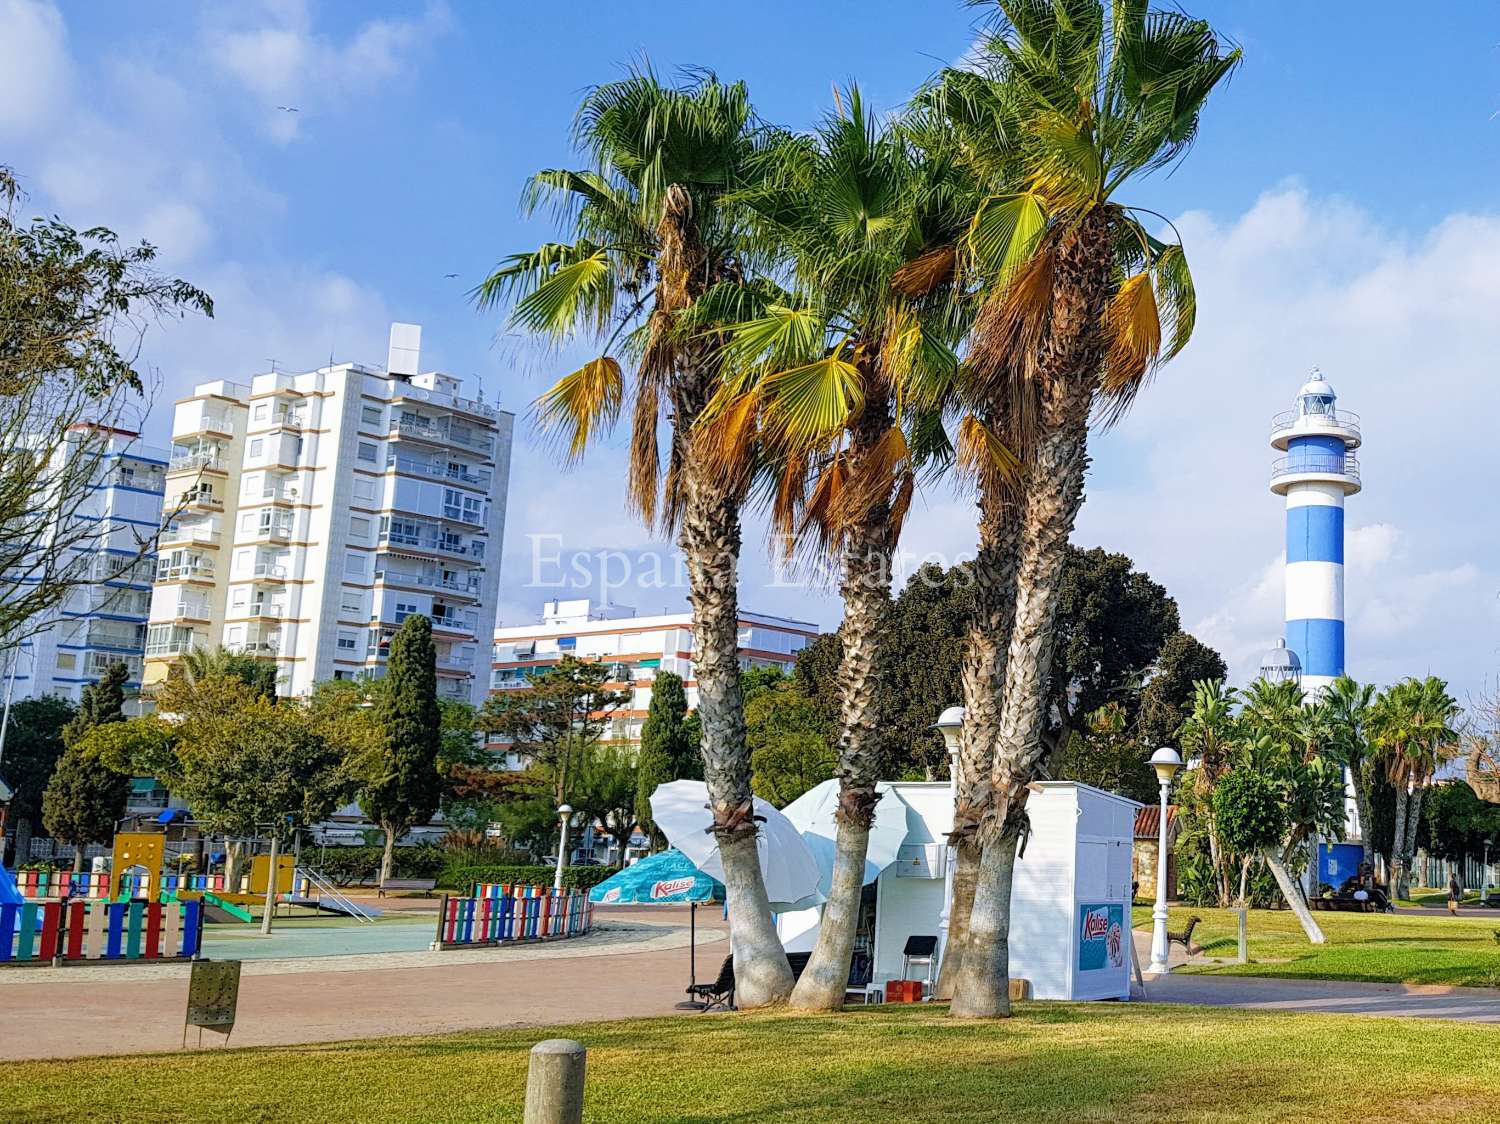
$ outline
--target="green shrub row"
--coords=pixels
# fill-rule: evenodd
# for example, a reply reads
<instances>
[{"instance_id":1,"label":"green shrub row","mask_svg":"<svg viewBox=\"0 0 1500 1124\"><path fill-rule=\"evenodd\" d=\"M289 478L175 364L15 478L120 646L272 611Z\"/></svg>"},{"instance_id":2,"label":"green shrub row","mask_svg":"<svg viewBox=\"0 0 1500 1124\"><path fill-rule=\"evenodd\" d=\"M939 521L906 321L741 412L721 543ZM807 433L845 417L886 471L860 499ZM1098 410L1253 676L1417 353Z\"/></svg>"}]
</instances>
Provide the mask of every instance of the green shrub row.
<instances>
[{"instance_id":1,"label":"green shrub row","mask_svg":"<svg viewBox=\"0 0 1500 1124\"><path fill-rule=\"evenodd\" d=\"M442 888L468 894L475 883L493 883L547 886L553 885L555 868L541 865L484 865L480 866L452 866L443 871L438 883ZM588 890L617 872L617 868L590 866L569 866L563 872L563 888L573 890Z\"/></svg>"},{"instance_id":2,"label":"green shrub row","mask_svg":"<svg viewBox=\"0 0 1500 1124\"><path fill-rule=\"evenodd\" d=\"M303 848L304 861L318 869L337 885L374 884L378 879L384 848L377 846L343 846L324 849ZM397 878L438 878L447 863L447 855L441 846L425 843L407 847L396 847L393 857L393 876Z\"/></svg>"}]
</instances>

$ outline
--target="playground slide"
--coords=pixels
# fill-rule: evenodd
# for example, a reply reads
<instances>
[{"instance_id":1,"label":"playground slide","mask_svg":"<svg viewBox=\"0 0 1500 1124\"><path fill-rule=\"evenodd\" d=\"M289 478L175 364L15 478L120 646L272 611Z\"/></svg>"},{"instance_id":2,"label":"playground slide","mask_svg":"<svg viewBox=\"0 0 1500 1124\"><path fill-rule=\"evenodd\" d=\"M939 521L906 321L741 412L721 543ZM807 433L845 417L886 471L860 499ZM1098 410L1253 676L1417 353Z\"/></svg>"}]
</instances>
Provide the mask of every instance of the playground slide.
<instances>
[{"instance_id":1,"label":"playground slide","mask_svg":"<svg viewBox=\"0 0 1500 1124\"><path fill-rule=\"evenodd\" d=\"M253 915L242 907L227 901L208 891L202 891L201 896L207 921L216 922L238 921L248 923L254 920Z\"/></svg>"},{"instance_id":2,"label":"playground slide","mask_svg":"<svg viewBox=\"0 0 1500 1124\"><path fill-rule=\"evenodd\" d=\"M7 904L22 904L26 900L20 893L15 880L11 873L0 863L0 905Z\"/></svg>"}]
</instances>

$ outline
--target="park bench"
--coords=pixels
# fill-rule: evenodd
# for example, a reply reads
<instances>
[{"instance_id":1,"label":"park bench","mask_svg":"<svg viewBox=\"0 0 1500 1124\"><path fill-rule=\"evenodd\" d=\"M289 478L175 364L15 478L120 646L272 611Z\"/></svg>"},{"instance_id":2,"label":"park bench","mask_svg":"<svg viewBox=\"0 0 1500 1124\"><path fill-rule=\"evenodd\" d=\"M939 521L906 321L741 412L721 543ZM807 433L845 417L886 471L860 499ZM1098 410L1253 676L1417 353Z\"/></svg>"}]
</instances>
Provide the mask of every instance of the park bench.
<instances>
[{"instance_id":1,"label":"park bench","mask_svg":"<svg viewBox=\"0 0 1500 1124\"><path fill-rule=\"evenodd\" d=\"M378 888L378 897L384 897L387 891L397 891L420 892L429 897L436 884L436 879L392 879L381 879Z\"/></svg>"},{"instance_id":2,"label":"park bench","mask_svg":"<svg viewBox=\"0 0 1500 1124\"><path fill-rule=\"evenodd\" d=\"M694 984L686 989L689 996L704 1003L703 1012L719 1008L734 1010L735 978L732 955L725 957L716 980L710 983Z\"/></svg>"},{"instance_id":3,"label":"park bench","mask_svg":"<svg viewBox=\"0 0 1500 1124\"><path fill-rule=\"evenodd\" d=\"M1198 915L1191 915L1188 920L1185 928L1179 932L1167 931L1169 946L1173 943L1181 944L1188 953L1192 954L1194 950L1191 941L1192 934L1196 926L1202 920Z\"/></svg>"},{"instance_id":4,"label":"park bench","mask_svg":"<svg viewBox=\"0 0 1500 1124\"><path fill-rule=\"evenodd\" d=\"M1309 899L1309 905L1314 909L1328 911L1374 912L1377 908L1374 900L1368 898L1364 900L1357 899L1350 895L1332 895Z\"/></svg>"}]
</instances>

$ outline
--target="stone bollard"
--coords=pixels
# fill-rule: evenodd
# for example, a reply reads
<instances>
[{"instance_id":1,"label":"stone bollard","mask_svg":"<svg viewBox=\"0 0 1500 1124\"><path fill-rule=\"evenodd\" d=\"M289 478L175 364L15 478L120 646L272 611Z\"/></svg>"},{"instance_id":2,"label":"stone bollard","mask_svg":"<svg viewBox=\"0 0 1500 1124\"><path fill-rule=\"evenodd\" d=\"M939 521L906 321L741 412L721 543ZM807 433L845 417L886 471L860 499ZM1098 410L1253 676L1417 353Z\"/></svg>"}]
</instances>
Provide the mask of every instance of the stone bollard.
<instances>
[{"instance_id":1,"label":"stone bollard","mask_svg":"<svg viewBox=\"0 0 1500 1124\"><path fill-rule=\"evenodd\" d=\"M583 1116L586 1049L580 1042L564 1039L549 1039L535 1045L531 1050L525 1102L524 1124L581 1124Z\"/></svg>"}]
</instances>

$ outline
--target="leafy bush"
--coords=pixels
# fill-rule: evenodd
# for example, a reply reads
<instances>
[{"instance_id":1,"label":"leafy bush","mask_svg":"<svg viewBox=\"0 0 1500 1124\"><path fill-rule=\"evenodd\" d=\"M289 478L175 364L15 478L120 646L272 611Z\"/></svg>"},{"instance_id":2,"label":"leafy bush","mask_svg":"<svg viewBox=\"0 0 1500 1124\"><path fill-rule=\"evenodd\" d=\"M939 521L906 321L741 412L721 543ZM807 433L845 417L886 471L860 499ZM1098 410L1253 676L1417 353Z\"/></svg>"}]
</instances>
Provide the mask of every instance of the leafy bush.
<instances>
[{"instance_id":1,"label":"leafy bush","mask_svg":"<svg viewBox=\"0 0 1500 1124\"><path fill-rule=\"evenodd\" d=\"M313 865L339 886L376 883L384 850L381 846L331 847L319 853L314 861L306 851ZM442 847L436 844L425 843L414 846L396 848L394 854L394 876L398 878L437 878L444 868L446 857Z\"/></svg>"},{"instance_id":2,"label":"leafy bush","mask_svg":"<svg viewBox=\"0 0 1500 1124\"><path fill-rule=\"evenodd\" d=\"M497 865L455 866L444 869L438 882L441 887L467 894L475 883L496 883L547 886L552 885L556 868L540 865ZM565 889L580 890L589 889L616 873L618 868L590 866L570 866L564 869L563 885Z\"/></svg>"}]
</instances>

